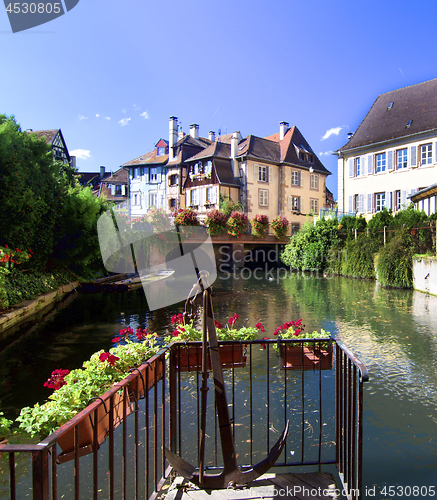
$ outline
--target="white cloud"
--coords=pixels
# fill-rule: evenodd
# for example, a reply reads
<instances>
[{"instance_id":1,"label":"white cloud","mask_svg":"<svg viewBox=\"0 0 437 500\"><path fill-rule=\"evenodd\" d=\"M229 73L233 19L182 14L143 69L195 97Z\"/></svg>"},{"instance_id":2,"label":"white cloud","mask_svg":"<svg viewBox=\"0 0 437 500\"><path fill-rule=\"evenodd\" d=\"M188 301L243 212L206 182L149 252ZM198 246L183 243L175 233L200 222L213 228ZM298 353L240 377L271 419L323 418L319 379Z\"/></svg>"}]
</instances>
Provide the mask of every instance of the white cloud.
<instances>
[{"instance_id":1,"label":"white cloud","mask_svg":"<svg viewBox=\"0 0 437 500\"><path fill-rule=\"evenodd\" d=\"M112 118L108 117L105 117L106 120L110 120Z\"/></svg>"},{"instance_id":2,"label":"white cloud","mask_svg":"<svg viewBox=\"0 0 437 500\"><path fill-rule=\"evenodd\" d=\"M127 111L126 108L124 108L120 111L125 114L126 114Z\"/></svg>"},{"instance_id":3,"label":"white cloud","mask_svg":"<svg viewBox=\"0 0 437 500\"><path fill-rule=\"evenodd\" d=\"M94 116L99 117L100 115L98 113Z\"/></svg>"},{"instance_id":4,"label":"white cloud","mask_svg":"<svg viewBox=\"0 0 437 500\"><path fill-rule=\"evenodd\" d=\"M132 119L130 118L124 118L120 120L119 121L118 123L122 126L124 126L128 125L128 122Z\"/></svg>"},{"instance_id":5,"label":"white cloud","mask_svg":"<svg viewBox=\"0 0 437 500\"><path fill-rule=\"evenodd\" d=\"M332 135L338 135L342 129L344 127L334 127L336 128L332 128L326 131L325 135L323 136L321 140L325 140L327 139Z\"/></svg>"},{"instance_id":6,"label":"white cloud","mask_svg":"<svg viewBox=\"0 0 437 500\"><path fill-rule=\"evenodd\" d=\"M82 160L86 160L92 157L89 150L79 149L77 149L75 150L70 151L70 155L75 156L80 159Z\"/></svg>"},{"instance_id":7,"label":"white cloud","mask_svg":"<svg viewBox=\"0 0 437 500\"><path fill-rule=\"evenodd\" d=\"M334 152L331 150L325 152L321 152L320 151L319 156L329 156L333 155Z\"/></svg>"},{"instance_id":8,"label":"white cloud","mask_svg":"<svg viewBox=\"0 0 437 500\"><path fill-rule=\"evenodd\" d=\"M148 118L149 120L149 116L146 110L145 112L141 113L140 116L147 120Z\"/></svg>"},{"instance_id":9,"label":"white cloud","mask_svg":"<svg viewBox=\"0 0 437 500\"><path fill-rule=\"evenodd\" d=\"M84 116L80 114L79 113L78 118L80 120L84 120L89 118Z\"/></svg>"}]
</instances>

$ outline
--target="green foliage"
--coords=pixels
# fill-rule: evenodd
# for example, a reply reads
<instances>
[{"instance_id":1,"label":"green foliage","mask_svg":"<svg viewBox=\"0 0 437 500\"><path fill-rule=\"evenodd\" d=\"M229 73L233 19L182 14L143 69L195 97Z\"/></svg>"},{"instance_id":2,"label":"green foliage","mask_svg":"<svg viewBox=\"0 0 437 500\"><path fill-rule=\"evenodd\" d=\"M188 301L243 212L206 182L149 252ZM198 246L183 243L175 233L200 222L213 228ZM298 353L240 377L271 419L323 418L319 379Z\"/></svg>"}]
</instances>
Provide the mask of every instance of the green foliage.
<instances>
[{"instance_id":1,"label":"green foliage","mask_svg":"<svg viewBox=\"0 0 437 500\"><path fill-rule=\"evenodd\" d=\"M412 258L416 251L416 246L410 233L407 229L402 228L397 231L395 235L385 247L382 247L377 256L376 263L378 276L378 280L383 286L387 286L409 288L413 288L413 269Z\"/></svg>"},{"instance_id":2,"label":"green foliage","mask_svg":"<svg viewBox=\"0 0 437 500\"><path fill-rule=\"evenodd\" d=\"M374 256L378 249L379 248L377 240L371 238L364 234L360 234L355 241L355 239L347 241L342 252L341 267L340 275L368 279L375 279L374 264Z\"/></svg>"},{"instance_id":3,"label":"green foliage","mask_svg":"<svg viewBox=\"0 0 437 500\"><path fill-rule=\"evenodd\" d=\"M383 230L385 226L389 227L392 223L393 219L393 215L392 210L388 210L384 207L381 211L377 212L369 221L367 225L369 229L370 234L375 237L381 237Z\"/></svg>"},{"instance_id":4,"label":"green foliage","mask_svg":"<svg viewBox=\"0 0 437 500\"><path fill-rule=\"evenodd\" d=\"M257 214L254 218L254 219L250 221L250 223L252 227L252 231L254 236L262 238L267 234L269 227L269 225L268 216L266 215Z\"/></svg>"},{"instance_id":5,"label":"green foliage","mask_svg":"<svg viewBox=\"0 0 437 500\"><path fill-rule=\"evenodd\" d=\"M302 229L292 236L289 244L287 244L284 251L281 255L282 262L294 269L303 270L324 270L328 264L329 249L339 241L337 233L336 221L328 220L320 220L315 225L311 222L305 223Z\"/></svg>"},{"instance_id":6,"label":"green foliage","mask_svg":"<svg viewBox=\"0 0 437 500\"><path fill-rule=\"evenodd\" d=\"M271 227L273 231L275 237L279 239L285 237L289 224L288 220L285 216L281 215L280 215L273 219L271 223Z\"/></svg>"},{"instance_id":7,"label":"green foliage","mask_svg":"<svg viewBox=\"0 0 437 500\"><path fill-rule=\"evenodd\" d=\"M10 272L9 270L4 267L0 266L0 311L3 310L7 309L9 306L9 300L6 288L6 280L7 276Z\"/></svg>"},{"instance_id":8,"label":"green foliage","mask_svg":"<svg viewBox=\"0 0 437 500\"><path fill-rule=\"evenodd\" d=\"M246 215L242 212L232 212L227 222L227 233L238 238L239 238L246 232L248 225L248 219Z\"/></svg>"},{"instance_id":9,"label":"green foliage","mask_svg":"<svg viewBox=\"0 0 437 500\"><path fill-rule=\"evenodd\" d=\"M199 226L200 224L196 211L190 208L180 208L175 215L174 222L176 225L189 226Z\"/></svg>"},{"instance_id":10,"label":"green foliage","mask_svg":"<svg viewBox=\"0 0 437 500\"><path fill-rule=\"evenodd\" d=\"M15 266L4 279L3 289L6 294L6 305L3 309L6 309L8 305L16 304L25 300L33 299L40 295L57 289L61 286L67 284L72 281L72 275L66 270L54 270L47 272L36 270L30 270L23 272ZM0 297L2 292L1 279L1 270L0 273ZM0 299L0 311L2 308L1 301Z\"/></svg>"},{"instance_id":11,"label":"green foliage","mask_svg":"<svg viewBox=\"0 0 437 500\"><path fill-rule=\"evenodd\" d=\"M219 206L220 210L229 218L232 212L242 212L244 211L243 207L240 203L236 203L230 198L221 194L220 193L220 197Z\"/></svg>"},{"instance_id":12,"label":"green foliage","mask_svg":"<svg viewBox=\"0 0 437 500\"><path fill-rule=\"evenodd\" d=\"M5 417L3 412L0 412L0 439L1 439L11 433L11 427L13 423L13 422Z\"/></svg>"},{"instance_id":13,"label":"green foliage","mask_svg":"<svg viewBox=\"0 0 437 500\"><path fill-rule=\"evenodd\" d=\"M89 361L83 362L83 368L73 370L64 377L65 385L61 385L53 394L49 396L49 401L42 405L37 403L33 408L27 407L22 409L18 418L19 427L32 436L37 435L44 437L50 434L73 417L79 412L88 406L90 399L101 396L116 383L121 381L128 375L131 368L144 362L158 352L160 348L155 342L155 334L148 334L143 342L128 342L109 350L113 359L106 357L103 350L93 354Z\"/></svg>"}]
</instances>

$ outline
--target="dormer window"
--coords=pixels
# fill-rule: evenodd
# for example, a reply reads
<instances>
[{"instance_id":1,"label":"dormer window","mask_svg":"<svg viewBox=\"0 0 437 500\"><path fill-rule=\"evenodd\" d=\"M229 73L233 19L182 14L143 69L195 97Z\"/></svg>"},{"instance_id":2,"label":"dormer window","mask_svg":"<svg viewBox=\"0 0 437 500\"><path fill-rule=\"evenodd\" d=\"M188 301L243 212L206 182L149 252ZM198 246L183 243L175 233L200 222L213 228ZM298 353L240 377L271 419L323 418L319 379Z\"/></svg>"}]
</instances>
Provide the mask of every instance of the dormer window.
<instances>
[{"instance_id":1,"label":"dormer window","mask_svg":"<svg viewBox=\"0 0 437 500\"><path fill-rule=\"evenodd\" d=\"M390 102L387 107L387 110L391 110L394 104L393 102Z\"/></svg>"},{"instance_id":2,"label":"dormer window","mask_svg":"<svg viewBox=\"0 0 437 500\"><path fill-rule=\"evenodd\" d=\"M413 120L409 120L406 126L406 128L410 128L410 127L412 124Z\"/></svg>"},{"instance_id":3,"label":"dormer window","mask_svg":"<svg viewBox=\"0 0 437 500\"><path fill-rule=\"evenodd\" d=\"M158 147L157 150L157 154L158 156L162 156L165 155L165 147Z\"/></svg>"}]
</instances>

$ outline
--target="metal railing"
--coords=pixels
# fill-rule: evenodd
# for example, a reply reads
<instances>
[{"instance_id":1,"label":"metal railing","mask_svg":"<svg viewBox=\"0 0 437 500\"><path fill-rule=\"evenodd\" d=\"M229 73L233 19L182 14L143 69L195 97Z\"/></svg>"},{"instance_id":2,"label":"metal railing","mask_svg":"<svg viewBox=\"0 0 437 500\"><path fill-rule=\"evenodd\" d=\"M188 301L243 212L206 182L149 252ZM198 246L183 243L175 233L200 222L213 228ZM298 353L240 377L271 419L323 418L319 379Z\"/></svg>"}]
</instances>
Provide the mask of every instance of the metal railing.
<instances>
[{"instance_id":1,"label":"metal railing","mask_svg":"<svg viewBox=\"0 0 437 500\"><path fill-rule=\"evenodd\" d=\"M0 445L0 451L9 455L7 473L2 482L8 486L8 495L0 498L20 498L26 494L35 500L76 499L122 499L155 498L171 472L162 450L165 446L196 467L201 413L201 342L188 344L176 343L134 371L124 380L39 444ZM340 341L312 340L312 347L295 340L262 340L243 342L220 342L220 352L236 450L240 467L248 467L264 459L288 421L291 428L284 447L275 465L292 473L293 467L337 465L340 478L351 499L361 499L363 383L369 378L364 366ZM213 393L210 389L208 396L205 453L205 467L209 472L222 469L223 465ZM85 421L91 422L91 441L86 443ZM63 442L67 434L73 435L73 445L69 449ZM97 423L106 419L109 424L107 431L101 431ZM298 347L296 354L287 350L291 345ZM211 375L208 380L208 387L214 387Z\"/></svg>"}]
</instances>

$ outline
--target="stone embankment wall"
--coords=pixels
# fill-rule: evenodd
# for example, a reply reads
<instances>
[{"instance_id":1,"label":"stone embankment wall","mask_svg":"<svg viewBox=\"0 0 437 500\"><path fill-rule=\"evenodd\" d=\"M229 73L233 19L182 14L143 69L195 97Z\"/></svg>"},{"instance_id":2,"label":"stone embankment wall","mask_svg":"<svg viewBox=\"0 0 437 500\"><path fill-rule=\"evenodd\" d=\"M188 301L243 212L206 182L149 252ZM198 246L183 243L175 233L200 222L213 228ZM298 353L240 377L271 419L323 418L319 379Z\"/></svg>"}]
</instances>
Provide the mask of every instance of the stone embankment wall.
<instances>
[{"instance_id":1,"label":"stone embankment wall","mask_svg":"<svg viewBox=\"0 0 437 500\"><path fill-rule=\"evenodd\" d=\"M437 257L413 257L413 273L414 289L420 291L434 295L437 295Z\"/></svg>"}]
</instances>

